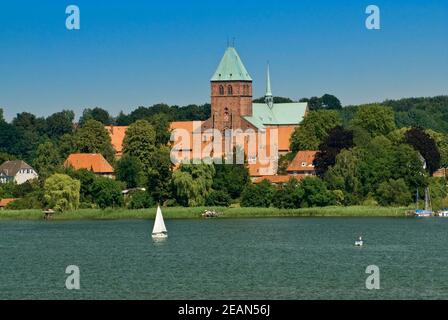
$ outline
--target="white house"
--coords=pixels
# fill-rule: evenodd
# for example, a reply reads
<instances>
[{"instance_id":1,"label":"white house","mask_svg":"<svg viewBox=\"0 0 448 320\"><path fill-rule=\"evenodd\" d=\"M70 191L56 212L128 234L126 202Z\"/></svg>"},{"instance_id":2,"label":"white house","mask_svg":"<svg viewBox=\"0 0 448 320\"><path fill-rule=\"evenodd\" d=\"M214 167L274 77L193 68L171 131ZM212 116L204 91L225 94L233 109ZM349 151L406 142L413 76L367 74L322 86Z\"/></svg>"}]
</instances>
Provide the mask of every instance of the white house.
<instances>
[{"instance_id":1,"label":"white house","mask_svg":"<svg viewBox=\"0 0 448 320\"><path fill-rule=\"evenodd\" d=\"M21 160L17 160L13 161L7 161L3 163L0 167L0 183L6 183L12 181L16 182L18 184L22 184L30 180L38 178L37 172L29 165L25 162Z\"/></svg>"}]
</instances>

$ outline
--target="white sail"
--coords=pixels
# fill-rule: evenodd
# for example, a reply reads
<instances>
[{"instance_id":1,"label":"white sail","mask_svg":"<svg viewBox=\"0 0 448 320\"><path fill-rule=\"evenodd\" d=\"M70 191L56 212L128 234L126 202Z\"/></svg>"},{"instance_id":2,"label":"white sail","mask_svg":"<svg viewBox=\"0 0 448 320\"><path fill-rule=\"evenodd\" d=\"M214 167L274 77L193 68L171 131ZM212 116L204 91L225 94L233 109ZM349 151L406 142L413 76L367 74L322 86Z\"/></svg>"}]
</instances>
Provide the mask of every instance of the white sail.
<instances>
[{"instance_id":1,"label":"white sail","mask_svg":"<svg viewBox=\"0 0 448 320\"><path fill-rule=\"evenodd\" d=\"M160 208L160 206L158 206L156 216L154 225L153 229L152 234L166 233L167 232L163 217L162 212Z\"/></svg>"}]
</instances>

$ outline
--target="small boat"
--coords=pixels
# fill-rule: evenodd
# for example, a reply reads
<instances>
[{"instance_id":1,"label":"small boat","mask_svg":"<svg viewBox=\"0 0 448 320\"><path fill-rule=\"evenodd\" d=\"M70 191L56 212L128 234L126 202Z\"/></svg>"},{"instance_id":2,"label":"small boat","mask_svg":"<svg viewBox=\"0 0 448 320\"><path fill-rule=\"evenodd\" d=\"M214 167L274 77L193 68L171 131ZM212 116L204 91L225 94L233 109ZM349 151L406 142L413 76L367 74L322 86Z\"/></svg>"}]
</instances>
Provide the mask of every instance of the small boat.
<instances>
[{"instance_id":1,"label":"small boat","mask_svg":"<svg viewBox=\"0 0 448 320\"><path fill-rule=\"evenodd\" d=\"M160 206L158 206L154 225L152 233L152 238L155 239L164 239L168 237L167 230L164 221L162 213Z\"/></svg>"},{"instance_id":2,"label":"small boat","mask_svg":"<svg viewBox=\"0 0 448 320\"><path fill-rule=\"evenodd\" d=\"M361 235L357 241L355 241L355 246L361 247L362 245L363 247L363 241Z\"/></svg>"},{"instance_id":3,"label":"small boat","mask_svg":"<svg viewBox=\"0 0 448 320\"><path fill-rule=\"evenodd\" d=\"M438 217L448 217L448 209L444 209L440 210L437 214Z\"/></svg>"},{"instance_id":4,"label":"small boat","mask_svg":"<svg viewBox=\"0 0 448 320\"><path fill-rule=\"evenodd\" d=\"M425 209L423 210L420 209L416 209L415 214L416 217L430 217L434 214L431 208L431 203L430 192L428 187L426 187L425 190ZM418 197L417 199L417 205L418 203ZM418 191L417 193L417 198L418 196Z\"/></svg>"}]
</instances>

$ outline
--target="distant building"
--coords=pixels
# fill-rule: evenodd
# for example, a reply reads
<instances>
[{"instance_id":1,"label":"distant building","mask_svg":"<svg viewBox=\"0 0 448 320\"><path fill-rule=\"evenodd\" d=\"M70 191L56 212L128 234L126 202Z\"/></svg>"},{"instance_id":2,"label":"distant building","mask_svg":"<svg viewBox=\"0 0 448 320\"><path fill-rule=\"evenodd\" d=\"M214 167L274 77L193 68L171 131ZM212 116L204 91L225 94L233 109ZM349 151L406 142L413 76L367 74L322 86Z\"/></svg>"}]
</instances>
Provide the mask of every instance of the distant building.
<instances>
[{"instance_id":1,"label":"distant building","mask_svg":"<svg viewBox=\"0 0 448 320\"><path fill-rule=\"evenodd\" d=\"M433 176L436 177L448 177L448 168L442 168L433 173Z\"/></svg>"},{"instance_id":2,"label":"distant building","mask_svg":"<svg viewBox=\"0 0 448 320\"><path fill-rule=\"evenodd\" d=\"M15 160L13 161L7 161L3 163L0 167L0 183L14 182L18 184L22 184L30 180L37 179L38 175L36 171L29 165L25 162L21 160Z\"/></svg>"},{"instance_id":3,"label":"distant building","mask_svg":"<svg viewBox=\"0 0 448 320\"><path fill-rule=\"evenodd\" d=\"M108 132L110 136L111 140L111 143L115 151L115 155L117 158L121 158L123 154L123 142L128 126L116 126L110 125L112 126L105 126L105 128Z\"/></svg>"},{"instance_id":4,"label":"distant building","mask_svg":"<svg viewBox=\"0 0 448 320\"><path fill-rule=\"evenodd\" d=\"M7 205L19 199L11 198L4 198L6 199L1 199L0 202L0 210L1 210L5 209Z\"/></svg>"},{"instance_id":5,"label":"distant building","mask_svg":"<svg viewBox=\"0 0 448 320\"><path fill-rule=\"evenodd\" d=\"M267 176L263 176L253 177L252 180L253 183L258 184L266 180L267 181L274 185L283 185L287 183L291 178L291 176L285 175L265 175Z\"/></svg>"},{"instance_id":6,"label":"distant building","mask_svg":"<svg viewBox=\"0 0 448 320\"><path fill-rule=\"evenodd\" d=\"M79 153L75 154L71 154L64 163L64 166L79 170L83 169L88 170L94 173L99 176L110 178L115 178L114 169L104 157L100 154L90 154Z\"/></svg>"},{"instance_id":7,"label":"distant building","mask_svg":"<svg viewBox=\"0 0 448 320\"><path fill-rule=\"evenodd\" d=\"M287 169L288 175L293 176L300 178L303 176L316 176L316 171L313 163L316 155L317 151L299 151L289 165Z\"/></svg>"}]
</instances>

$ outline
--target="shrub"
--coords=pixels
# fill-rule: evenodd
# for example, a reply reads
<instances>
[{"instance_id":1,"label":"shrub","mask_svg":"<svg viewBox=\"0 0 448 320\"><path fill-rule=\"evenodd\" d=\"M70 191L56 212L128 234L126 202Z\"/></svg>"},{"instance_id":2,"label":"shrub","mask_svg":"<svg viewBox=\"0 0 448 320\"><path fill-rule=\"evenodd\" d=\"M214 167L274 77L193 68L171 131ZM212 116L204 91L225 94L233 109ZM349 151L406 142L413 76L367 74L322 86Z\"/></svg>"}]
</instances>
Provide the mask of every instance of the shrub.
<instances>
[{"instance_id":1,"label":"shrub","mask_svg":"<svg viewBox=\"0 0 448 320\"><path fill-rule=\"evenodd\" d=\"M220 190L213 190L208 196L205 204L208 206L214 206L227 207L229 206L231 202L231 198L227 192Z\"/></svg>"},{"instance_id":2,"label":"shrub","mask_svg":"<svg viewBox=\"0 0 448 320\"><path fill-rule=\"evenodd\" d=\"M129 203L128 208L133 209L141 209L153 207L155 203L153 199L149 194L148 192L144 191L139 191L132 194L131 199Z\"/></svg>"},{"instance_id":3,"label":"shrub","mask_svg":"<svg viewBox=\"0 0 448 320\"><path fill-rule=\"evenodd\" d=\"M379 204L385 206L399 206L403 205L405 206L409 205L412 201L412 196L404 180L400 178L396 180L391 179L380 184L378 188L376 197Z\"/></svg>"},{"instance_id":4,"label":"shrub","mask_svg":"<svg viewBox=\"0 0 448 320\"><path fill-rule=\"evenodd\" d=\"M265 180L258 184L251 184L247 186L244 190L242 194L241 201L241 207L268 207L271 205L273 196L275 192L275 188L271 185L269 181Z\"/></svg>"}]
</instances>

